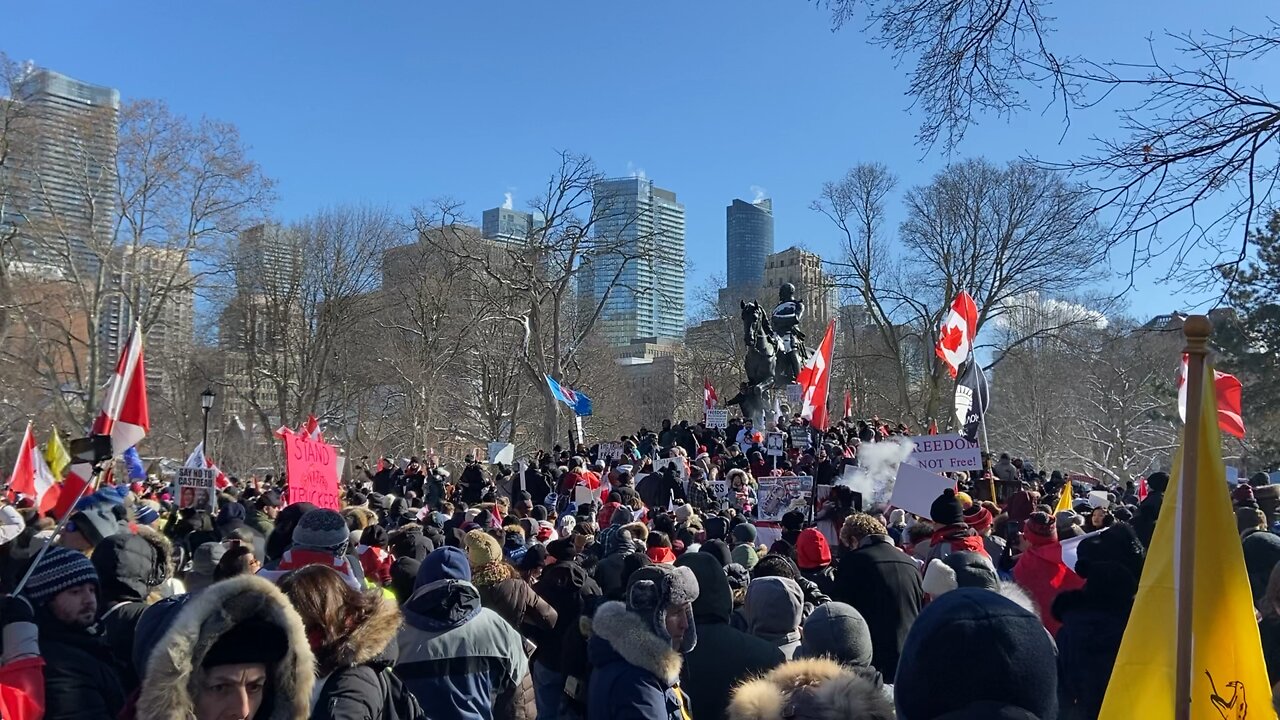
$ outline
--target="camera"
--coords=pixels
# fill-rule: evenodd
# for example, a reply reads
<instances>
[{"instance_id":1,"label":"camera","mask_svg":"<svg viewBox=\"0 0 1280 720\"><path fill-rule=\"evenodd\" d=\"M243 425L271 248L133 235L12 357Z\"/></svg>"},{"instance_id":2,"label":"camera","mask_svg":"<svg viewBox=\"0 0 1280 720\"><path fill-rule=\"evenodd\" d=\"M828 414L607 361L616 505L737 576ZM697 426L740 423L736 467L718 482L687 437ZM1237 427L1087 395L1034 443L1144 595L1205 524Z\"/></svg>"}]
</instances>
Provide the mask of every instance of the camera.
<instances>
[{"instance_id":1,"label":"camera","mask_svg":"<svg viewBox=\"0 0 1280 720\"><path fill-rule=\"evenodd\" d=\"M71 440L69 444L69 453L74 463L89 463L94 465L112 459L113 455L111 439L109 435L92 435L90 436Z\"/></svg>"}]
</instances>

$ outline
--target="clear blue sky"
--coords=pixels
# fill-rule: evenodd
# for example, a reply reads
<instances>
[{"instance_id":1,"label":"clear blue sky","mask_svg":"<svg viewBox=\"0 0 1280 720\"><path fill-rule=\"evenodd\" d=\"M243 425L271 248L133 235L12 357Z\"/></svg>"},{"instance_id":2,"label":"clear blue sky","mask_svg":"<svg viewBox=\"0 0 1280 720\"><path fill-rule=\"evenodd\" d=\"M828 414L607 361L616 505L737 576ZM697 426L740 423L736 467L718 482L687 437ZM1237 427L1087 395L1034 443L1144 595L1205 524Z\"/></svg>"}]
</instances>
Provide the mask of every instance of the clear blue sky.
<instances>
[{"instance_id":1,"label":"clear blue sky","mask_svg":"<svg viewBox=\"0 0 1280 720\"><path fill-rule=\"evenodd\" d=\"M687 210L690 297L714 275L724 275L724 208L735 196L750 200L756 185L774 199L778 250L797 243L830 257L837 256L836 234L822 217L807 208L823 184L859 161L884 161L909 185L923 183L948 160L940 153L925 155L912 142L918 120L908 111L905 74L853 27L833 35L825 12L802 0L603 2L596 0L379 2L7 3L0 50L87 81L117 87L125 98L161 97L179 112L234 121L267 173L279 180L278 216L287 220L327 205L349 202L385 203L398 210L445 194L466 202L470 215L500 204L508 191L522 208L554 166L556 148L588 153L612 176L638 169L677 194ZM1265 0L1234 0L1210 4L1188 0L1079 0L1058 3L1055 45L1099 58L1144 59L1144 37L1153 32L1258 23L1268 10ZM1091 132L1106 132L1113 119L1105 113L1077 114L1063 143L1059 116L1037 110L1007 122L989 118L969 136L959 153L1006 160L1027 152L1063 159L1081 151ZM1179 289L1153 285L1129 297L1134 315L1147 316L1179 305Z\"/></svg>"}]
</instances>

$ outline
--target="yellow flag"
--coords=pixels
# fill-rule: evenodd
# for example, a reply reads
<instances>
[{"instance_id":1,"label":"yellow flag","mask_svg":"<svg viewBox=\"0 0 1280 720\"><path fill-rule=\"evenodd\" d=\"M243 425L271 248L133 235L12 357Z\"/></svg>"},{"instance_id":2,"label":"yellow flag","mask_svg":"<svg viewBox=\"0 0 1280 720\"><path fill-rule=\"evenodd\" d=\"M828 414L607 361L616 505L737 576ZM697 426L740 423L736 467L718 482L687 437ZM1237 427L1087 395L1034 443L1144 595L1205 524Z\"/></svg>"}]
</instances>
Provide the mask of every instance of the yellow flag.
<instances>
[{"instance_id":1,"label":"yellow flag","mask_svg":"<svg viewBox=\"0 0 1280 720\"><path fill-rule=\"evenodd\" d=\"M1072 510L1073 496L1073 489L1071 481L1067 480L1061 492L1057 506L1055 508L1055 514L1059 512Z\"/></svg>"},{"instance_id":2,"label":"yellow flag","mask_svg":"<svg viewBox=\"0 0 1280 720\"><path fill-rule=\"evenodd\" d=\"M44 457L55 478L60 480L65 470L71 463L71 458L60 438L56 427L51 429L51 434L44 451Z\"/></svg>"},{"instance_id":3,"label":"yellow flag","mask_svg":"<svg viewBox=\"0 0 1280 720\"><path fill-rule=\"evenodd\" d=\"M1276 720L1248 579L1225 478L1212 369L1206 361L1199 424L1199 439L1194 516L1194 577L1191 718L1239 718ZM1176 620L1175 549L1180 531L1178 497L1186 435L1179 449L1131 613L1099 717L1103 720L1175 717Z\"/></svg>"}]
</instances>

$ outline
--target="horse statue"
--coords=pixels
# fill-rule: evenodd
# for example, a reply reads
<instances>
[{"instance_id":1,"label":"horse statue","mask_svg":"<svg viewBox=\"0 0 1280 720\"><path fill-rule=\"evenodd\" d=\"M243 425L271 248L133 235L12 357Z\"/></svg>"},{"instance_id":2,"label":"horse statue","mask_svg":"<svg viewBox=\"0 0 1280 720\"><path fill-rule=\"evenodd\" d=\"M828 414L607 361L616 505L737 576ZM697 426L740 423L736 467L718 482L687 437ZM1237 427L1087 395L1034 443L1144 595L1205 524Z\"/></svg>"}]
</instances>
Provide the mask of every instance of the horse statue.
<instances>
[{"instance_id":1,"label":"horse statue","mask_svg":"<svg viewBox=\"0 0 1280 720\"><path fill-rule=\"evenodd\" d=\"M760 391L773 386L775 381L778 340L771 327L767 315L757 302L740 301L743 330L743 335L747 348L745 363L748 386Z\"/></svg>"}]
</instances>

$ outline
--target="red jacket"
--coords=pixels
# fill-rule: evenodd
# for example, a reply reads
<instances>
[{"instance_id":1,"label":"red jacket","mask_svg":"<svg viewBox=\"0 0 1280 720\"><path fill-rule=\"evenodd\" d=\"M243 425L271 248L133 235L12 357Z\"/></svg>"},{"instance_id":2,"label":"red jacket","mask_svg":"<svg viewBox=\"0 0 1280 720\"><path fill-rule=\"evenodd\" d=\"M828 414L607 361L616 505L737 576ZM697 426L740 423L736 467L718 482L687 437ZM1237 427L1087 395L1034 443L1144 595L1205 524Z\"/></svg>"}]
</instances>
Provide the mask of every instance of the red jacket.
<instances>
[{"instance_id":1,"label":"red jacket","mask_svg":"<svg viewBox=\"0 0 1280 720\"><path fill-rule=\"evenodd\" d=\"M370 546L366 546L359 552L359 560L366 578L377 582L384 586L389 585L391 581L391 570L393 559L390 553L384 549Z\"/></svg>"},{"instance_id":2,"label":"red jacket","mask_svg":"<svg viewBox=\"0 0 1280 720\"><path fill-rule=\"evenodd\" d=\"M940 558L955 552L971 551L989 558L984 542L983 537L966 526L953 525L940 528L934 532L930 539L930 558Z\"/></svg>"},{"instance_id":3,"label":"red jacket","mask_svg":"<svg viewBox=\"0 0 1280 720\"><path fill-rule=\"evenodd\" d=\"M1054 599L1063 592L1082 588L1085 581L1063 563L1060 542L1049 542L1041 545L1033 545L1020 555L1013 570L1013 575L1016 582L1030 594L1035 601L1046 629L1054 636L1062 624L1053 617L1051 610Z\"/></svg>"},{"instance_id":4,"label":"red jacket","mask_svg":"<svg viewBox=\"0 0 1280 720\"><path fill-rule=\"evenodd\" d=\"M41 656L17 660L0 667L0 716L6 720L42 720L45 710L45 702L43 669L45 662Z\"/></svg>"}]
</instances>

